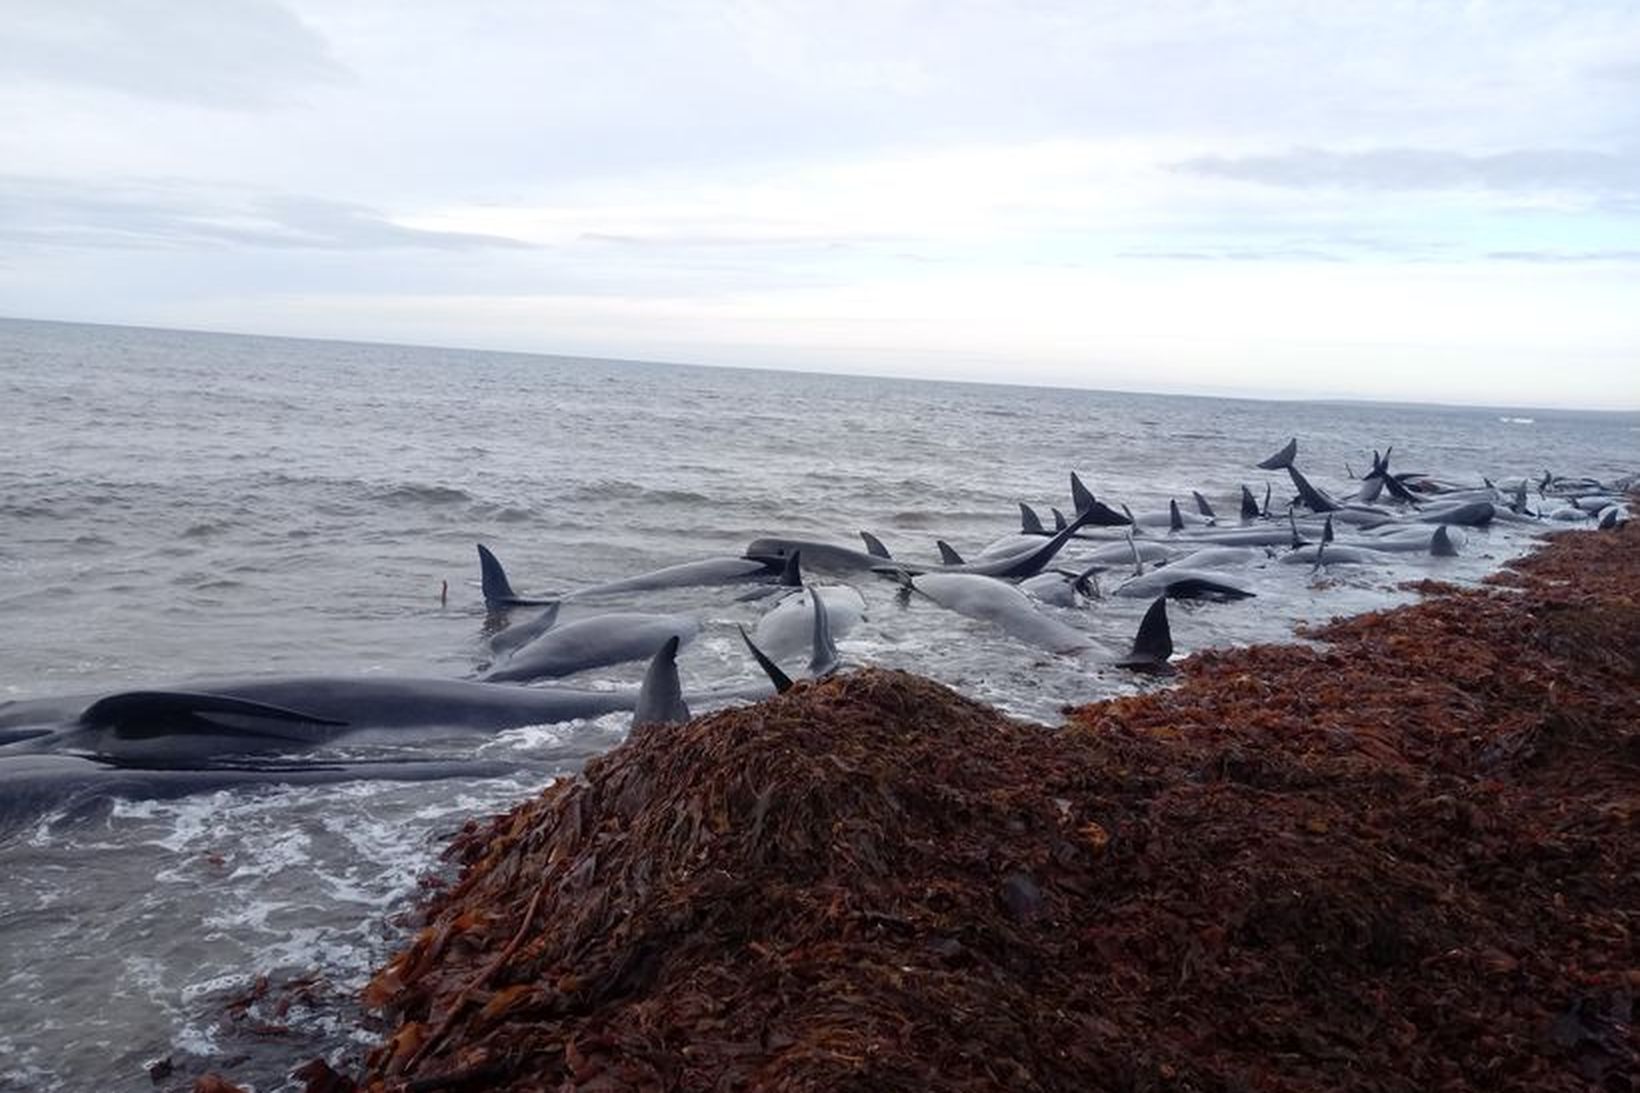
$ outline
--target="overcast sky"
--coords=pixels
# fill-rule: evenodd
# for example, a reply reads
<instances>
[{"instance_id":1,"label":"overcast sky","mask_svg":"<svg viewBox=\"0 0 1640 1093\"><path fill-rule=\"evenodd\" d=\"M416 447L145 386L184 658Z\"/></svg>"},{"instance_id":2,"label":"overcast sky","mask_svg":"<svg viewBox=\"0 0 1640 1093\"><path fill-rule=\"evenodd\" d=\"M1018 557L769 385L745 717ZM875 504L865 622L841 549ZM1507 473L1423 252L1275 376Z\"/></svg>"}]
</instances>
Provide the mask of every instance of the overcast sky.
<instances>
[{"instance_id":1,"label":"overcast sky","mask_svg":"<svg viewBox=\"0 0 1640 1093\"><path fill-rule=\"evenodd\" d=\"M0 314L653 359L1150 390L1640 408L1640 3L1465 3L961 2L957 0L438 3L250 0L0 0Z\"/></svg>"}]
</instances>

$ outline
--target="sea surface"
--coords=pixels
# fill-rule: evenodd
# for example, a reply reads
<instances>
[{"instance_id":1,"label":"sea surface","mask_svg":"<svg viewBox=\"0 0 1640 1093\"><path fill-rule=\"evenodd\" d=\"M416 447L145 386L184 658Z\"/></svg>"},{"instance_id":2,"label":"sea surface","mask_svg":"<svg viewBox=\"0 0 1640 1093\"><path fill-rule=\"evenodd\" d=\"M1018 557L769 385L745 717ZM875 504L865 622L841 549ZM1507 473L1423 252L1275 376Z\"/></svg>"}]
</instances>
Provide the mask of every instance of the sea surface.
<instances>
[{"instance_id":1,"label":"sea surface","mask_svg":"<svg viewBox=\"0 0 1640 1093\"><path fill-rule=\"evenodd\" d=\"M1291 496L1285 477L1252 466L1296 434L1302 467L1323 486L1346 495L1376 448L1395 445L1394 466L1473 484L1558 473L1614 478L1640 471L1640 415L1252 401L928 382L0 320L0 700L176 685L196 678L312 673L471 676L486 659L474 543L485 542L504 560L518 590L551 594L693 558L737 554L757 535L786 534L858 545L857 530L874 531L898 557L934 561L936 537L969 553L1018 528L1017 501L1069 510L1068 473L1075 469L1101 498L1146 514L1200 490L1233 519L1239 484ZM357 988L403 933L421 878L437 868L440 841L469 817L499 810L622 740L627 716L521 729L487 741L418 745L412 753L541 758L540 773L503 779L229 791L175 801L107 803L48 816L0 842L0 1090L181 1089L210 1067L263 1091L290 1087L288 1067L320 1053L336 1059L359 1049ZM868 621L841 643L846 662L909 668L1049 726L1064 706L1146 685L1089 657L1052 656L918 598L902 604L892 580L854 579L868 604ZM1500 527L1468 534L1462 557L1310 574L1308 567L1261 563L1243 575L1260 595L1242 603L1173 606L1179 650L1292 638L1294 624L1404 601L1408 579L1476 580L1531 546L1533 529ZM679 658L689 689L732 687L758 678L733 629L767 608L727 587L634 596L631 606L697 613L706 630ZM1111 599L1053 612L1117 653L1126 649L1145 603ZM641 664L569 681L599 685L635 684ZM234 1007L265 976L261 1002ZM169 1059L170 1075L151 1080L149 1065Z\"/></svg>"}]
</instances>

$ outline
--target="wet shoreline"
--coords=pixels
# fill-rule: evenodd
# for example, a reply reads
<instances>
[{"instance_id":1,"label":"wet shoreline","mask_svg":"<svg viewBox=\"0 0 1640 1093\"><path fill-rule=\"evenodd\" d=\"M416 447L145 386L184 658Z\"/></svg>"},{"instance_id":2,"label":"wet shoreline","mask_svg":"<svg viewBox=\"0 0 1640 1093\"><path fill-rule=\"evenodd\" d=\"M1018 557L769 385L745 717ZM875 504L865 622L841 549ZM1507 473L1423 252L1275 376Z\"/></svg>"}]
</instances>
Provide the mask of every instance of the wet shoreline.
<instances>
[{"instance_id":1,"label":"wet shoreline","mask_svg":"<svg viewBox=\"0 0 1640 1093\"><path fill-rule=\"evenodd\" d=\"M1021 724L913 674L866 669L675 728L649 729L503 817L470 824L451 846L463 878L430 899L423 931L378 973L366 996L392 1023L358 1080L362 1088L1263 1089L1595 1089L1634 1071L1632 932L1640 885L1632 806L1640 787L1640 540L1622 532L1561 534L1475 590L1424 581L1418 603L1332 622L1299 635L1313 642L1202 652L1184 662L1177 686L1071 709L1060 732ZM325 1071L313 1071L311 1089L346 1088Z\"/></svg>"}]
</instances>

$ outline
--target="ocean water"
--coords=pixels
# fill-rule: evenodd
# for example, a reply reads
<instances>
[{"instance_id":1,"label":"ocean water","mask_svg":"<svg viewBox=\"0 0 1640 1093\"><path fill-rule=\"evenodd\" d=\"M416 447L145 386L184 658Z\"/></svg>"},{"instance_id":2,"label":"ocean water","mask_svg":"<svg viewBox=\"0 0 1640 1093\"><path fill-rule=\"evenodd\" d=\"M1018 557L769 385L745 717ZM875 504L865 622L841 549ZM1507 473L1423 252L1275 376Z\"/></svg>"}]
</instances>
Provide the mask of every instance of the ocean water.
<instances>
[{"instance_id":1,"label":"ocean water","mask_svg":"<svg viewBox=\"0 0 1640 1093\"><path fill-rule=\"evenodd\" d=\"M876 532L897 556L933 561L937 537L968 553L1017 528L1016 501L1070 510L1067 475L1074 468L1102 498L1150 513L1198 488L1232 516L1240 483L1288 497L1287 481L1252 465L1296 434L1303 469L1341 495L1374 449L1395 444L1395 466L1465 483L1565 473L1614 478L1640 470L1640 415L1227 400L799 374L0 320L0 701L273 673L471 675L485 659L474 542L494 548L521 591L557 592L699 557L738 553L758 535L787 534L857 545L857 529ZM212 1065L263 1090L284 1088L289 1064L357 1049L355 990L393 943L443 837L468 817L500 809L622 739L625 714L516 731L485 742L418 746L417 753L541 758L543 774L499 780L228 791L176 801L104 803L48 816L0 843L0 1089L155 1089L146 1064L169 1057L175 1070L157 1086L183 1088ZM1086 657L1053 656L918 599L902 604L891 581L856 579L868 620L841 644L846 662L910 668L1048 725L1063 706L1146 685ZM1293 625L1405 600L1400 583L1423 576L1472 582L1530 546L1533 529L1498 527L1469 534L1462 557L1327 572L1263 561L1240 574L1260 595L1240 604L1175 605L1172 625L1179 650L1291 637ZM705 631L679 658L686 686L704 691L757 678L733 630L767 608L728 589L683 589L631 598L637 607L696 613ZM1053 613L1116 652L1126 647L1145 603L1112 599ZM224 1007L264 975L269 999L237 1021ZM570 682L633 684L643 667L629 664ZM284 1013L273 1001L316 976Z\"/></svg>"}]
</instances>

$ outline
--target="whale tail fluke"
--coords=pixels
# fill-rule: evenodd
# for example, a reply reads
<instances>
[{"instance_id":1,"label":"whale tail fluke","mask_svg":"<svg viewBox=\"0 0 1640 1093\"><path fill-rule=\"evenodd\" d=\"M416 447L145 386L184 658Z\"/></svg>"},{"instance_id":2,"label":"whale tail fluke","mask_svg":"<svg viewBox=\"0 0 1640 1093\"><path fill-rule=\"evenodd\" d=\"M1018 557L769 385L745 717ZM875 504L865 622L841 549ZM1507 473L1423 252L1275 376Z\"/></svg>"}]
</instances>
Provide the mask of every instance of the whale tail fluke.
<instances>
[{"instance_id":1,"label":"whale tail fluke","mask_svg":"<svg viewBox=\"0 0 1640 1093\"><path fill-rule=\"evenodd\" d=\"M1079 513L1092 506L1095 502L1094 496L1074 471L1070 471L1070 482L1073 505L1073 510Z\"/></svg>"},{"instance_id":2,"label":"whale tail fluke","mask_svg":"<svg viewBox=\"0 0 1640 1093\"><path fill-rule=\"evenodd\" d=\"M753 641L743 624L738 627L744 643L775 688L777 693L784 693L792 688L793 682Z\"/></svg>"},{"instance_id":3,"label":"whale tail fluke","mask_svg":"<svg viewBox=\"0 0 1640 1093\"><path fill-rule=\"evenodd\" d=\"M681 724L690 720L691 714L684 699L676 662L680 639L678 635L671 635L652 658L640 687L632 722L633 729L644 725Z\"/></svg>"},{"instance_id":4,"label":"whale tail fluke","mask_svg":"<svg viewBox=\"0 0 1640 1093\"><path fill-rule=\"evenodd\" d=\"M882 541L870 532L862 530L859 534L866 547L869 554L875 557L891 559L890 553Z\"/></svg>"},{"instance_id":5,"label":"whale tail fluke","mask_svg":"<svg viewBox=\"0 0 1640 1093\"><path fill-rule=\"evenodd\" d=\"M1167 596L1163 595L1156 598L1145 613L1128 656L1116 662L1118 666L1134 670L1149 671L1165 670L1174 650L1166 607Z\"/></svg>"},{"instance_id":6,"label":"whale tail fluke","mask_svg":"<svg viewBox=\"0 0 1640 1093\"><path fill-rule=\"evenodd\" d=\"M1280 450L1255 465L1260 469L1273 470L1291 467L1297 451L1297 441L1295 436L1284 446Z\"/></svg>"},{"instance_id":7,"label":"whale tail fluke","mask_svg":"<svg viewBox=\"0 0 1640 1093\"><path fill-rule=\"evenodd\" d=\"M1022 534L1046 534L1046 530L1039 516L1029 505L1023 502L1019 502Z\"/></svg>"}]
</instances>

